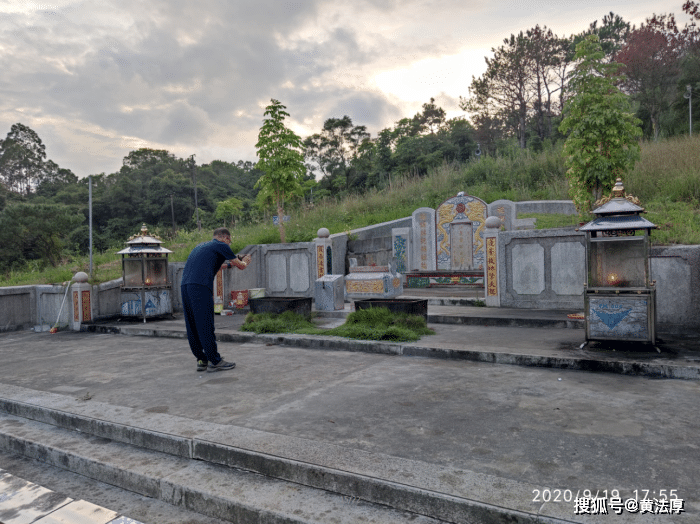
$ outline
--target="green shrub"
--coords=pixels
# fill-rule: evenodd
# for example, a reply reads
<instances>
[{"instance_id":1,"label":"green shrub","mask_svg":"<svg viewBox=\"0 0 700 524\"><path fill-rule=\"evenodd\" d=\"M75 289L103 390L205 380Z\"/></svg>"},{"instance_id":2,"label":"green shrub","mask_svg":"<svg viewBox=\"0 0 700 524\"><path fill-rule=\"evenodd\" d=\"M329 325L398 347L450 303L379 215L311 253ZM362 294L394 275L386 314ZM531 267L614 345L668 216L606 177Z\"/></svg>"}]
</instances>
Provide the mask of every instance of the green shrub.
<instances>
[{"instance_id":1,"label":"green shrub","mask_svg":"<svg viewBox=\"0 0 700 524\"><path fill-rule=\"evenodd\" d=\"M289 311L278 315L270 313L257 314L249 313L246 318L240 330L258 333L293 333L336 336L347 338L365 340L378 340L397 342L419 340L421 335L434 334L433 330L428 328L423 317L392 313L386 308L371 308L350 313L344 325L331 329L321 329L316 327L307 319L293 312Z\"/></svg>"}]
</instances>

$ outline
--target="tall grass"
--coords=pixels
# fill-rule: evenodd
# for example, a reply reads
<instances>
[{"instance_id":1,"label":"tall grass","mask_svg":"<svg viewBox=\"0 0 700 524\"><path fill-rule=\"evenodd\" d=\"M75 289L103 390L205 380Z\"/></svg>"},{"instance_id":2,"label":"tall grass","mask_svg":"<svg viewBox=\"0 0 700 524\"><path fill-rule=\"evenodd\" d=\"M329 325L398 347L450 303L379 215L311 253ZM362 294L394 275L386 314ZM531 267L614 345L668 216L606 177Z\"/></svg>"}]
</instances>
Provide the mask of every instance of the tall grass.
<instances>
[{"instance_id":1,"label":"tall grass","mask_svg":"<svg viewBox=\"0 0 700 524\"><path fill-rule=\"evenodd\" d=\"M291 242L311 241L322 226L337 233L410 216L419 207L436 207L460 191L477 196L489 203L499 199L518 201L569 199L562 149L560 145L547 146L539 153L514 149L500 157L487 157L465 164L443 164L424 178L409 175L392 180L391 188L384 190L373 189L360 195L351 195L341 199L333 198L289 210L292 220L286 224L286 241ZM654 244L700 244L700 135L642 143L640 161L624 180L627 192L639 197L648 212L647 218L660 227L652 236ZM0 276L0 286L62 282L68 280L78 271L88 271L88 257L71 256L59 268L44 268L37 264L31 264L23 271ZM276 243L280 241L279 229L270 222L233 227L232 249L237 252L247 245ZM184 261L194 246L211 238L212 230L199 231L180 231L164 245L173 251L170 261ZM92 282L101 282L121 277L121 259L116 253L120 246L95 255ZM577 217L551 217L537 221L547 227L578 223ZM153 232L167 239L170 235L167 230L160 231L156 228Z\"/></svg>"},{"instance_id":2,"label":"tall grass","mask_svg":"<svg viewBox=\"0 0 700 524\"><path fill-rule=\"evenodd\" d=\"M659 198L674 202L689 202L696 207L700 199L700 134L692 137L685 136L675 137L661 141L644 143L641 150L641 158L633 170L624 181L626 190L638 197L644 202L650 202Z\"/></svg>"}]
</instances>

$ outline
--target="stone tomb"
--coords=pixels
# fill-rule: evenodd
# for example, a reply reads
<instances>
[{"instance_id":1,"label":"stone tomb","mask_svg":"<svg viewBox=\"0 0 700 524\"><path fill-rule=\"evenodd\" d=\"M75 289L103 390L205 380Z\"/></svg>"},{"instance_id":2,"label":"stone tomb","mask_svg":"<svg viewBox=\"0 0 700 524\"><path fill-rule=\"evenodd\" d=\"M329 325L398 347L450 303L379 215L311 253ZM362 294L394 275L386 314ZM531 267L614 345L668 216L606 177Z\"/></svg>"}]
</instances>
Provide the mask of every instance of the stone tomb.
<instances>
[{"instance_id":1,"label":"stone tomb","mask_svg":"<svg viewBox=\"0 0 700 524\"><path fill-rule=\"evenodd\" d=\"M460 192L454 197L449 198L435 210L428 208L419 208L412 215L412 235L411 270L407 275L407 284L408 288L454 285L473 287L483 287L484 283L485 252L484 245L484 226L488 213L488 206L480 199Z\"/></svg>"}]
</instances>

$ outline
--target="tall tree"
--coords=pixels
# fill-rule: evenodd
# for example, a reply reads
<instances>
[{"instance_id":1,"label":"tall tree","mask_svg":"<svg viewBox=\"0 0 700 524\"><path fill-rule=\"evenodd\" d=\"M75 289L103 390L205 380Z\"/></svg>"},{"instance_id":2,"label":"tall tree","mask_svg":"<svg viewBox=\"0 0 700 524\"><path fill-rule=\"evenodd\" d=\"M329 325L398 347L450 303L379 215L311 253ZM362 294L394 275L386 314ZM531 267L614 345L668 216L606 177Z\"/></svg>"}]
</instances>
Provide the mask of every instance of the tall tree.
<instances>
[{"instance_id":1,"label":"tall tree","mask_svg":"<svg viewBox=\"0 0 700 524\"><path fill-rule=\"evenodd\" d=\"M337 185L339 190L343 185L346 191L351 187L351 179L354 173L352 162L357 155L360 146L364 140L370 137L364 125L353 125L352 118L346 115L341 118L330 118L325 121L321 132L306 138L304 142L305 158L311 162L312 168L317 167L325 178L333 185Z\"/></svg>"},{"instance_id":2,"label":"tall tree","mask_svg":"<svg viewBox=\"0 0 700 524\"><path fill-rule=\"evenodd\" d=\"M481 120L498 119L505 123L517 136L521 149L526 147L526 127L530 105L534 95L533 86L535 76L527 36L521 32L504 39L504 46L492 50L494 54L493 58L486 58L487 71L479 79L473 77L470 88L471 98L461 100L460 106L464 110L474 115Z\"/></svg>"},{"instance_id":3,"label":"tall tree","mask_svg":"<svg viewBox=\"0 0 700 524\"><path fill-rule=\"evenodd\" d=\"M621 80L617 73L620 64L605 62L599 38L594 34L588 36L577 45L575 59L579 61L571 76L569 85L572 95L564 107L564 117L559 130L568 135L564 148L571 196L582 216L590 211L592 201L599 199L604 192L611 190L615 180L631 168L639 157L640 147L638 141L641 135L640 122L629 111L628 97L615 85Z\"/></svg>"},{"instance_id":4,"label":"tall tree","mask_svg":"<svg viewBox=\"0 0 700 524\"><path fill-rule=\"evenodd\" d=\"M673 15L655 15L643 25L629 34L625 43L615 55L615 61L624 65L622 72L624 76L623 87L639 105L641 110L648 115L654 140L658 139L662 114L668 110L676 90L677 81L680 74L680 61L682 49L678 28Z\"/></svg>"},{"instance_id":5,"label":"tall tree","mask_svg":"<svg viewBox=\"0 0 700 524\"><path fill-rule=\"evenodd\" d=\"M440 107L435 104L435 99L431 97L429 102L422 105L423 111L414 116L414 120L420 133L426 130L431 134L437 133L444 125L446 121L446 114L443 108Z\"/></svg>"},{"instance_id":6,"label":"tall tree","mask_svg":"<svg viewBox=\"0 0 700 524\"><path fill-rule=\"evenodd\" d=\"M563 104L563 93L567 72L573 57L570 52L571 42L567 39L557 37L549 28L537 25L526 32L532 64L534 71L534 101L533 105L535 130L538 137L542 140L553 135L553 123L555 116L560 115Z\"/></svg>"},{"instance_id":7,"label":"tall tree","mask_svg":"<svg viewBox=\"0 0 700 524\"><path fill-rule=\"evenodd\" d=\"M630 23L625 21L621 16L611 12L603 17L600 24L596 20L590 24L589 29L578 35L574 36L573 41L573 47L577 46L583 39L590 35L594 35L598 36L602 50L604 54L604 61L609 62L613 61L615 55L624 44L632 28Z\"/></svg>"},{"instance_id":8,"label":"tall tree","mask_svg":"<svg viewBox=\"0 0 700 524\"><path fill-rule=\"evenodd\" d=\"M45 176L47 171L45 147L37 133L27 126L19 123L13 125L6 138L0 142L0 178L9 190L26 194L30 193Z\"/></svg>"},{"instance_id":9,"label":"tall tree","mask_svg":"<svg viewBox=\"0 0 700 524\"><path fill-rule=\"evenodd\" d=\"M54 267L59 264L64 246L65 240L70 233L86 219L71 206L52 204L18 203L5 208L0 216L0 261L10 266L14 262L21 261L23 256L26 260L37 259L46 261ZM8 249L13 253L5 253Z\"/></svg>"},{"instance_id":10,"label":"tall tree","mask_svg":"<svg viewBox=\"0 0 700 524\"><path fill-rule=\"evenodd\" d=\"M264 123L259 132L258 141L256 145L259 161L256 166L263 174L255 185L261 189L258 198L264 201L272 201L276 208L279 219L280 238L282 243L286 242L284 223L284 207L285 201L301 191L305 170L302 141L300 137L287 127L284 122L285 118L291 116L285 111L286 107L277 100L271 98L271 104L266 107Z\"/></svg>"},{"instance_id":11,"label":"tall tree","mask_svg":"<svg viewBox=\"0 0 700 524\"><path fill-rule=\"evenodd\" d=\"M215 214L216 219L221 220L226 224L227 221L233 229L235 225L235 217L239 215L243 208L243 202L239 199L235 197L228 198L230 199L219 202L216 209Z\"/></svg>"}]
</instances>

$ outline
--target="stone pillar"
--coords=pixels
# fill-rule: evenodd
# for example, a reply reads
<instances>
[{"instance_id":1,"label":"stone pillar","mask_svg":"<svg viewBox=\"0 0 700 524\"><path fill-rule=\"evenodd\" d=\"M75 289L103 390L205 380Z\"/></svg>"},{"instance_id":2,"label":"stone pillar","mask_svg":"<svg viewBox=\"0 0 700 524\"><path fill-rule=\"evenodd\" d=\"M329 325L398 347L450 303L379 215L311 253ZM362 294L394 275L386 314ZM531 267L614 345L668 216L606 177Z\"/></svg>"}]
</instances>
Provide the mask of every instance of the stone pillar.
<instances>
[{"instance_id":1,"label":"stone pillar","mask_svg":"<svg viewBox=\"0 0 700 524\"><path fill-rule=\"evenodd\" d=\"M421 271L436 271L435 234L435 209L423 207L414 211L412 215L412 252L410 256L410 269Z\"/></svg>"},{"instance_id":2,"label":"stone pillar","mask_svg":"<svg viewBox=\"0 0 700 524\"><path fill-rule=\"evenodd\" d=\"M333 263L332 242L330 238L330 234L328 228L320 228L317 233L317 237L315 240L316 254L315 252L316 266L316 279L332 274L333 268Z\"/></svg>"},{"instance_id":3,"label":"stone pillar","mask_svg":"<svg viewBox=\"0 0 700 524\"><path fill-rule=\"evenodd\" d=\"M71 329L75 331L80 331L82 323L91 321L93 316L92 311L92 287L88 282L88 275L84 272L77 272L73 278L73 284L71 290L73 309L73 313L70 324Z\"/></svg>"},{"instance_id":4,"label":"stone pillar","mask_svg":"<svg viewBox=\"0 0 700 524\"><path fill-rule=\"evenodd\" d=\"M498 250L498 233L503 221L497 216L491 216L486 219L484 235L486 260L485 267L485 302L487 307L500 307L499 271Z\"/></svg>"},{"instance_id":5,"label":"stone pillar","mask_svg":"<svg viewBox=\"0 0 700 524\"><path fill-rule=\"evenodd\" d=\"M224 296L224 285L223 270L219 269L215 277L213 284L213 289L214 309L215 313L222 313L225 303L228 303ZM145 317L144 320L145 323Z\"/></svg>"}]
</instances>

